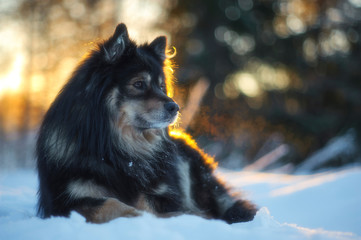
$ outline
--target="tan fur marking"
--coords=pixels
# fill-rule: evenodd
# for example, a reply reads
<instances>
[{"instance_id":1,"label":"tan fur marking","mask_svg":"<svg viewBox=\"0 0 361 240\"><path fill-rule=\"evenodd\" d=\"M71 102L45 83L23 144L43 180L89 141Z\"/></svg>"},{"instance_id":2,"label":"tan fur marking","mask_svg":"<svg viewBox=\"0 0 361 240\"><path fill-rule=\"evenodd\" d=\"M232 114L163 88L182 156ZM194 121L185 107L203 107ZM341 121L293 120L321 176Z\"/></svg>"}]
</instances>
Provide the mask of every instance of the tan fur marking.
<instances>
[{"instance_id":1,"label":"tan fur marking","mask_svg":"<svg viewBox=\"0 0 361 240\"><path fill-rule=\"evenodd\" d=\"M131 126L124 126L121 128L120 140L120 144L130 152L131 152L135 155L140 154L144 156L150 155L150 154L154 153L156 149L158 149L161 138L161 130L155 129L151 129L140 132L136 130Z\"/></svg>"},{"instance_id":2,"label":"tan fur marking","mask_svg":"<svg viewBox=\"0 0 361 240\"><path fill-rule=\"evenodd\" d=\"M152 144L156 144L160 139L159 139L162 133L162 130L160 129L149 129L151 130L147 130L143 131L143 135L146 140L150 143Z\"/></svg>"},{"instance_id":3,"label":"tan fur marking","mask_svg":"<svg viewBox=\"0 0 361 240\"><path fill-rule=\"evenodd\" d=\"M163 110L164 102L161 101L157 99L150 99L148 100L147 100L145 104L145 109L143 109L147 112L153 111L158 110L156 111Z\"/></svg>"},{"instance_id":4,"label":"tan fur marking","mask_svg":"<svg viewBox=\"0 0 361 240\"><path fill-rule=\"evenodd\" d=\"M130 80L129 84L131 84L131 85L140 80L146 81L147 84L149 84L151 80L151 77L149 73L146 72L142 72L140 73L136 76Z\"/></svg>"},{"instance_id":5,"label":"tan fur marking","mask_svg":"<svg viewBox=\"0 0 361 240\"><path fill-rule=\"evenodd\" d=\"M134 217L142 215L142 213L136 209L132 207L121 202L114 198L108 198L101 207L94 208L86 207L77 210L79 213L85 217L87 222L98 223L105 223L119 217Z\"/></svg>"},{"instance_id":6,"label":"tan fur marking","mask_svg":"<svg viewBox=\"0 0 361 240\"><path fill-rule=\"evenodd\" d=\"M136 129L132 126L132 123L134 116L131 115L136 107L136 103L126 103L121 107L119 116L116 121L117 132L119 132L119 144L125 149L130 153L141 158L146 157L151 157L154 152L161 147L162 138L164 137L164 129L149 129L144 131L140 131Z\"/></svg>"},{"instance_id":7,"label":"tan fur marking","mask_svg":"<svg viewBox=\"0 0 361 240\"><path fill-rule=\"evenodd\" d=\"M137 209L145 211L151 213L156 214L156 212L152 209L154 208L150 206L144 194L141 194L139 197L139 198L135 206Z\"/></svg>"},{"instance_id":8,"label":"tan fur marking","mask_svg":"<svg viewBox=\"0 0 361 240\"><path fill-rule=\"evenodd\" d=\"M132 85L138 81L143 81L147 84L146 85L148 89L150 85L151 78L150 74L146 72L141 72L143 73L140 73L136 76L131 79L128 83L128 84L127 88L130 93L135 94L139 93L139 90L135 89Z\"/></svg>"}]
</instances>

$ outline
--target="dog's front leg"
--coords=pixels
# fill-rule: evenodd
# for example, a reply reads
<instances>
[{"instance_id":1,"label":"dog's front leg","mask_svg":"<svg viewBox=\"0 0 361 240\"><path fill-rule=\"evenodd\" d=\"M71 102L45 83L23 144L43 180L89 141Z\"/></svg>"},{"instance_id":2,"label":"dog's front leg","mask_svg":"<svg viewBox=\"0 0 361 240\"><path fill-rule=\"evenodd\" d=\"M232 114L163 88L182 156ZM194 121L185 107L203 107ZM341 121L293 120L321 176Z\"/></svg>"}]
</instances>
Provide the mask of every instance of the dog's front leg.
<instances>
[{"instance_id":1,"label":"dog's front leg","mask_svg":"<svg viewBox=\"0 0 361 240\"><path fill-rule=\"evenodd\" d=\"M87 222L98 223L105 223L119 217L133 217L142 215L142 212L120 201L115 198L107 198L103 199L87 199L87 203L80 206L75 210L85 217ZM99 202L96 204L90 204L90 202Z\"/></svg>"},{"instance_id":2,"label":"dog's front leg","mask_svg":"<svg viewBox=\"0 0 361 240\"><path fill-rule=\"evenodd\" d=\"M221 219L229 223L243 222L250 221L254 218L257 210L253 204L246 200L242 199L236 195L231 195L230 191L225 186L220 180L216 178L209 166L205 165L199 165L199 161L194 161L192 165L192 178L194 183L192 185L193 190L192 190L194 199L198 206L200 208L211 218Z\"/></svg>"}]
</instances>

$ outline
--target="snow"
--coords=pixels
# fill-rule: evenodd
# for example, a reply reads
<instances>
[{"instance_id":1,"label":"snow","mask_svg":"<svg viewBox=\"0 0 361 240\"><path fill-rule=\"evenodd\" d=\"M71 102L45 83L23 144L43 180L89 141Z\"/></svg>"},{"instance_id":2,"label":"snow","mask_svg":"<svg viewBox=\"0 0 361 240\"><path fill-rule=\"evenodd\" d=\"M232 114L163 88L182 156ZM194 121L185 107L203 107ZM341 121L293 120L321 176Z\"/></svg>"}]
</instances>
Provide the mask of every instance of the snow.
<instances>
[{"instance_id":1,"label":"snow","mask_svg":"<svg viewBox=\"0 0 361 240\"><path fill-rule=\"evenodd\" d=\"M361 235L361 190L360 186L361 178L361 167L352 167L345 169L341 169L337 171L331 171L309 175L295 175L264 173L240 172L241 173L229 172L223 174L227 181L235 188L241 189L252 199L260 206L266 206L275 218L280 222L295 223L303 227L312 228L320 228L329 230L355 233Z\"/></svg>"},{"instance_id":2,"label":"snow","mask_svg":"<svg viewBox=\"0 0 361 240\"><path fill-rule=\"evenodd\" d=\"M37 218L35 214L37 183L36 173L32 170L0 170L0 239L8 240L19 239L149 239L166 239L250 239L254 240L263 239L271 240L314 239L361 239L361 189L358 185L361 181L361 167L351 167L346 169L315 174L303 175L293 175L239 171L229 171L222 169L217 171L236 191L241 190L247 198L255 202L260 208L254 220L255 221L230 225L218 220L207 220L199 217L187 215L165 219L160 219L146 213L142 217L130 218L119 218L102 225L86 223L82 216L73 212L70 218L55 217L45 220Z\"/></svg>"},{"instance_id":3,"label":"snow","mask_svg":"<svg viewBox=\"0 0 361 240\"><path fill-rule=\"evenodd\" d=\"M351 156L357 156L358 150L356 139L356 131L353 129L349 129L344 135L338 136L330 140L326 146L312 154L309 158L305 159L302 164L301 163L296 172L301 173L306 172L316 168L316 167L320 166L325 163L331 162L333 158L346 159Z\"/></svg>"}]
</instances>

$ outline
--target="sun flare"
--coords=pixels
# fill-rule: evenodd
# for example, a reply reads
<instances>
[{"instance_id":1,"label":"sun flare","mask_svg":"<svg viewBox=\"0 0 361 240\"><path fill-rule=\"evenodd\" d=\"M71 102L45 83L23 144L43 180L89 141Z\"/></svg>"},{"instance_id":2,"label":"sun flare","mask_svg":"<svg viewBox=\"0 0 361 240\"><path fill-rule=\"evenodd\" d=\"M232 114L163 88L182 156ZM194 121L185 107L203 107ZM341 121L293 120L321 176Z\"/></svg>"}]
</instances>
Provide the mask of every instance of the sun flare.
<instances>
[{"instance_id":1,"label":"sun flare","mask_svg":"<svg viewBox=\"0 0 361 240\"><path fill-rule=\"evenodd\" d=\"M1 75L0 76L0 97L6 93L9 92L15 92L19 91L21 86L22 80L22 71L25 61L25 57L22 53L18 53L15 58L15 59L12 64L11 69L7 72Z\"/></svg>"}]
</instances>

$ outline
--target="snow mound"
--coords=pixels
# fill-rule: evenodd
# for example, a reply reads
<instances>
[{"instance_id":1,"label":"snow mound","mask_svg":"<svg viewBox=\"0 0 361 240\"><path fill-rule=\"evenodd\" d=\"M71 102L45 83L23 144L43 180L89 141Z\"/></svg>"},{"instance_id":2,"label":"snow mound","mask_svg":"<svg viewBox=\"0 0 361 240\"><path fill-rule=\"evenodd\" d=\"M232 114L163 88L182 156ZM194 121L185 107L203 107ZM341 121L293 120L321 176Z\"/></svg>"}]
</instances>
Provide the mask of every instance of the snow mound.
<instances>
[{"instance_id":1,"label":"snow mound","mask_svg":"<svg viewBox=\"0 0 361 240\"><path fill-rule=\"evenodd\" d=\"M308 228L299 226L297 221L293 224L278 222L271 214L268 207L263 207L258 211L254 221L230 225L218 220L206 220L196 216L186 215L165 219L157 218L150 214L145 213L143 216L134 218L119 218L105 224L96 224L86 223L83 217L74 211L69 218L55 217L45 220L37 218L35 215L37 180L35 172L28 170L20 170L13 172L0 172L0 239L32 239L36 240L49 239L128 239L155 239L160 240L165 239L169 240L194 239L250 239L254 240L263 239L290 240L297 239L361 239L353 232L329 231L318 228ZM247 185L247 192L251 192L254 185L246 178L251 175L239 172L225 173L229 179L244 180L242 189ZM258 175L258 186L263 181L268 184L269 178L265 178L263 173L254 173L254 180ZM280 180L282 186L288 183L284 180ZM361 170L357 173L361 176ZM237 183L239 187L243 184Z\"/></svg>"}]
</instances>

